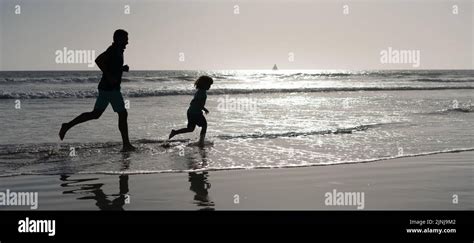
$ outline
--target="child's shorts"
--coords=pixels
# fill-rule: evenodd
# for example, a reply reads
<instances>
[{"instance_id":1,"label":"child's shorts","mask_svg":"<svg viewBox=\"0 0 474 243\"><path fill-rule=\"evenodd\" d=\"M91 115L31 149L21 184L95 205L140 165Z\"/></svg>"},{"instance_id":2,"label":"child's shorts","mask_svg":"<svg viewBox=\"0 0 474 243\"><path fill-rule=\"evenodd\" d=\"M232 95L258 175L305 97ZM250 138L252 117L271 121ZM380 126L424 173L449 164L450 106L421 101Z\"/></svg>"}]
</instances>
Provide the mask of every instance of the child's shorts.
<instances>
[{"instance_id":1,"label":"child's shorts","mask_svg":"<svg viewBox=\"0 0 474 243\"><path fill-rule=\"evenodd\" d=\"M197 125L197 126L201 127L208 124L203 114L201 113L193 113L187 112L188 126L193 126Z\"/></svg>"}]
</instances>

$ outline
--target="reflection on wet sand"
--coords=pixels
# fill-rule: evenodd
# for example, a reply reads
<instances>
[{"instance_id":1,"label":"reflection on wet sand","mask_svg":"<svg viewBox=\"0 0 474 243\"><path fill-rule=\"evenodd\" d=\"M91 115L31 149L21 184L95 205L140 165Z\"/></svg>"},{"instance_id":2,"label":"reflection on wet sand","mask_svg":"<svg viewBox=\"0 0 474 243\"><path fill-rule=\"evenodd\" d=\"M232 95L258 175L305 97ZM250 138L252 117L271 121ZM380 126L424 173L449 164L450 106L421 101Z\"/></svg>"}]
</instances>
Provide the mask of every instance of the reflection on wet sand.
<instances>
[{"instance_id":1,"label":"reflection on wet sand","mask_svg":"<svg viewBox=\"0 0 474 243\"><path fill-rule=\"evenodd\" d=\"M209 194L209 189L211 188L211 184L208 180L208 176L209 176L208 172L205 171L201 172L188 172L188 180L190 183L190 190L194 192L195 194L193 198L194 201L197 206L202 207L200 210L214 210L215 203L210 200ZM207 166L207 153L205 149L199 148L198 158L189 157L189 169L197 169L202 168Z\"/></svg>"},{"instance_id":2,"label":"reflection on wet sand","mask_svg":"<svg viewBox=\"0 0 474 243\"><path fill-rule=\"evenodd\" d=\"M88 181L96 180L99 178L81 179L69 179L69 175L61 175L60 180L64 182L60 186L67 188L75 188L71 190L67 190L63 191L63 194L87 194L84 196L78 197L77 200L96 200L96 206L101 210L124 210L123 207L129 199L128 192L128 175L123 175L119 176L119 186L120 190L118 194L106 194L101 188L104 184L100 183L86 184L74 185L77 183ZM114 199L109 199L111 197Z\"/></svg>"},{"instance_id":3,"label":"reflection on wet sand","mask_svg":"<svg viewBox=\"0 0 474 243\"><path fill-rule=\"evenodd\" d=\"M90 178L72 179L70 175L61 175L60 178L61 183L60 186L64 188L63 194L73 194L78 196L76 200L94 200L97 207L101 210L124 210L124 205L130 203L129 190L129 175L119 175L119 192L114 194L107 194L103 189L104 183L92 183L100 178ZM205 171L188 172L188 181L190 185L189 189L194 193L193 199L193 203L199 207L199 210L214 210L215 205L208 194L212 184L209 181L209 173ZM188 160L188 168L193 169L198 169L207 166L207 153L205 149L199 149L198 153L191 154L186 157ZM130 155L123 154L121 170L124 171L129 169L130 165Z\"/></svg>"},{"instance_id":4,"label":"reflection on wet sand","mask_svg":"<svg viewBox=\"0 0 474 243\"><path fill-rule=\"evenodd\" d=\"M95 205L101 210L124 210L123 206L129 203L130 199L128 194L129 190L128 179L129 181L129 175L119 175L119 194L106 194L102 189L103 183L91 183L83 184L83 182L94 181L100 179L98 178L74 179L70 179L70 175L61 175L59 179L63 182L60 186L65 188L62 194L71 194L82 195L76 199L79 200L94 200L96 201ZM125 153L122 158L122 170L127 170L130 165L129 154Z\"/></svg>"}]
</instances>

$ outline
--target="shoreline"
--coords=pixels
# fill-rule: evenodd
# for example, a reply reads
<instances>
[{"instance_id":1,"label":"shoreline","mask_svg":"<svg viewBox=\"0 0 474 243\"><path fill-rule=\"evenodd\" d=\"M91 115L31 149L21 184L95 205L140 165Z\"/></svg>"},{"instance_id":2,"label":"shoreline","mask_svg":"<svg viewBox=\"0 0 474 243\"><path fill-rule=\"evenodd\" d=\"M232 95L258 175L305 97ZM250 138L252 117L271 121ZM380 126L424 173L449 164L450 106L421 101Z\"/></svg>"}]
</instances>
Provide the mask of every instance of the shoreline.
<instances>
[{"instance_id":1,"label":"shoreline","mask_svg":"<svg viewBox=\"0 0 474 243\"><path fill-rule=\"evenodd\" d=\"M131 176L146 175L169 174L177 174L195 172L197 173L202 172L215 172L238 171L264 170L283 169L287 169L308 168L326 166L338 166L356 164L361 164L379 162L390 160L412 158L419 157L442 154L451 153L474 152L474 148L459 148L457 149L445 150L439 151L427 152L416 154L412 154L363 160L364 161L346 161L330 164L325 163L321 164L295 165L279 166L281 167L260 166L249 168L244 167L224 168L207 168L197 169L177 170L135 171L97 171L91 172L87 171L83 171L76 173L65 174L67 175L88 175L111 176L117 176L124 175ZM55 176L56 174L25 173L24 173L9 173L11 174L0 175L0 178L5 178L23 176ZM115 143L120 144L120 141Z\"/></svg>"}]
</instances>

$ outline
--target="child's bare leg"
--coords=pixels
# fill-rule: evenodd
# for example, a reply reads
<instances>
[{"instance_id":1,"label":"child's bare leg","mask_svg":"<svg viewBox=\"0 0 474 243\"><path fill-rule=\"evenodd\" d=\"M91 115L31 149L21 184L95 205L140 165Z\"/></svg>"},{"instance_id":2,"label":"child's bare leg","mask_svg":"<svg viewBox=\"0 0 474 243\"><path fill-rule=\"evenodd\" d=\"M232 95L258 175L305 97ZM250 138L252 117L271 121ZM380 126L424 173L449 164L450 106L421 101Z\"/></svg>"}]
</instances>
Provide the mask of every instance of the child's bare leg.
<instances>
[{"instance_id":1,"label":"child's bare leg","mask_svg":"<svg viewBox=\"0 0 474 243\"><path fill-rule=\"evenodd\" d=\"M205 137L207 129L207 124L204 124L202 127L200 135L199 145L202 146L204 146Z\"/></svg>"},{"instance_id":2,"label":"child's bare leg","mask_svg":"<svg viewBox=\"0 0 474 243\"><path fill-rule=\"evenodd\" d=\"M195 124L194 126L189 124L188 123L188 127L186 128L184 128L177 130L172 129L171 134L170 132L169 139L170 139L176 135L178 134L185 133L193 132L195 128Z\"/></svg>"}]
</instances>

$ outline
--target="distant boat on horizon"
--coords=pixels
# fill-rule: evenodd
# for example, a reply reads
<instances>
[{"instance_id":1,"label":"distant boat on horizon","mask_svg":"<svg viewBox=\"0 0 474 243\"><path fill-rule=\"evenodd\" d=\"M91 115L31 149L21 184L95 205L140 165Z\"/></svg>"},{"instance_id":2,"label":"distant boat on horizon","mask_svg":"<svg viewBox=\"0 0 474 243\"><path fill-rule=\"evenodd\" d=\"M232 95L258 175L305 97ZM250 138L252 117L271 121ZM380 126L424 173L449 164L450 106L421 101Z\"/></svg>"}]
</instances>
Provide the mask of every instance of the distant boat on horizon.
<instances>
[{"instance_id":1,"label":"distant boat on horizon","mask_svg":"<svg viewBox=\"0 0 474 243\"><path fill-rule=\"evenodd\" d=\"M276 64L275 63L272 69L273 70L278 70L278 68Z\"/></svg>"}]
</instances>

